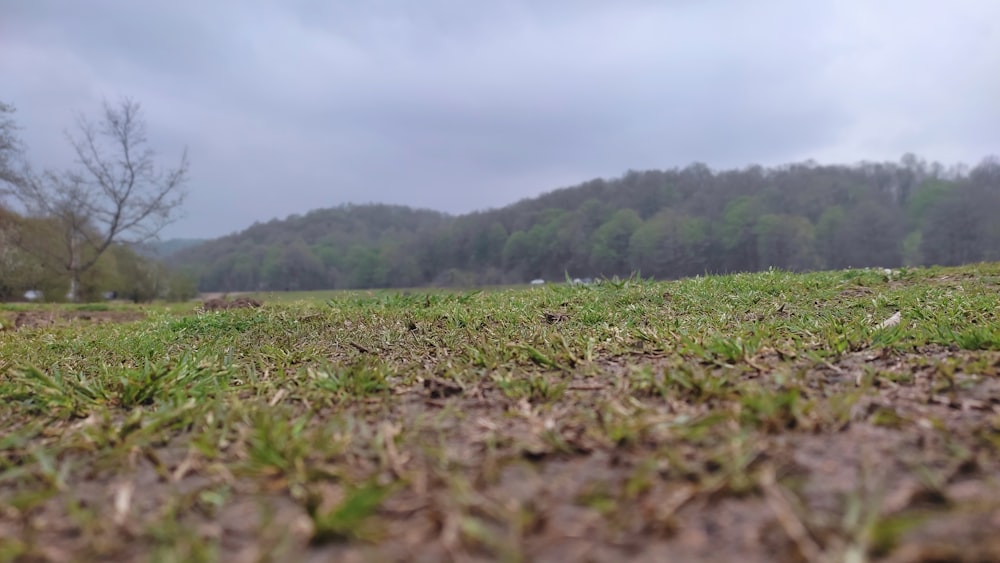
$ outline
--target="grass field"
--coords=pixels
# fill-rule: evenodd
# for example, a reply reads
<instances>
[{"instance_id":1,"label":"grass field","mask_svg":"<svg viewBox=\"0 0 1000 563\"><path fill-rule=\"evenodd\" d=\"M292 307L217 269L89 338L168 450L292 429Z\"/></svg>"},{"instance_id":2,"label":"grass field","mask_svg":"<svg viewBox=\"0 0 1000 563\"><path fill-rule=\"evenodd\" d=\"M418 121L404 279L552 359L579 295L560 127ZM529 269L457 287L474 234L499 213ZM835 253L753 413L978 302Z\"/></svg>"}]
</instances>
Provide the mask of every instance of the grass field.
<instances>
[{"instance_id":1,"label":"grass field","mask_svg":"<svg viewBox=\"0 0 1000 563\"><path fill-rule=\"evenodd\" d=\"M264 307L200 313L192 306L0 307L0 560L325 561L998 561L1000 553L1000 264L953 269L859 270L798 275L774 272L656 282L635 279L590 286L557 285L483 292L348 292L265 300Z\"/></svg>"}]
</instances>

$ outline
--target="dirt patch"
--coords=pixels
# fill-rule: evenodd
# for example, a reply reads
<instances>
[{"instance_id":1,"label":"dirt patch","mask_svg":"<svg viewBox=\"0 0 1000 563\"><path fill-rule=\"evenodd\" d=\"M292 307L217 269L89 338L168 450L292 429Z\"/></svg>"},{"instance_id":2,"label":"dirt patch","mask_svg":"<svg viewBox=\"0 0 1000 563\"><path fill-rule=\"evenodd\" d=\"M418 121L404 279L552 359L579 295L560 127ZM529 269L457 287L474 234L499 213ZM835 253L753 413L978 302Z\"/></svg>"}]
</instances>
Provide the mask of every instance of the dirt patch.
<instances>
[{"instance_id":1,"label":"dirt patch","mask_svg":"<svg viewBox=\"0 0 1000 563\"><path fill-rule=\"evenodd\" d=\"M262 303L252 298L241 296L229 301L226 297L210 298L203 302L200 310L207 311L216 311L233 309L254 308L262 307Z\"/></svg>"},{"instance_id":2,"label":"dirt patch","mask_svg":"<svg viewBox=\"0 0 1000 563\"><path fill-rule=\"evenodd\" d=\"M85 323L91 324L135 322L146 317L146 313L139 311L21 311L14 314L8 314L8 322L2 322L4 329L9 328L15 330Z\"/></svg>"},{"instance_id":3,"label":"dirt patch","mask_svg":"<svg viewBox=\"0 0 1000 563\"><path fill-rule=\"evenodd\" d=\"M320 409L313 421L333 419L345 407L357 417L344 436L316 428L320 442L344 441L336 455L286 452L304 471L336 466L337 477L309 485L282 471L231 473L248 455L250 428L239 422L228 439L234 443L216 460L207 460L181 436L169 443L133 449L124 464L75 476L68 490L35 510L0 513L0 537L38 537L44 560L71 560L74 553L105 559L142 560L157 543L151 527L162 526L163 507L173 506L192 539L216 542L224 560L455 561L521 560L544 561L843 561L852 553L861 560L912 561L998 561L1000 548L994 532L1000 527L1000 465L996 445L1000 431L1000 354L963 352L936 347L908 354L857 352L830 362L783 365L764 353L745 369L688 366L687 380L663 380L681 365L643 354L601 361L597 376L571 378L561 399L511 398L512 380L484 378L465 384L435 376L393 391L392 397ZM309 542L314 531L305 497L330 506L345 498L345 482L370 480L399 484L379 508L368 539ZM85 525L75 524L63 511L73 503L118 518ZM756 391L782 397L789 388L795 398L757 406ZM837 402L856 393L862 395L841 412ZM533 374L557 385L560 374ZM61 424L100 424L91 419ZM641 373L660 374L646 382Z\"/></svg>"},{"instance_id":4,"label":"dirt patch","mask_svg":"<svg viewBox=\"0 0 1000 563\"><path fill-rule=\"evenodd\" d=\"M409 485L389 499L379 512L384 532L375 544L336 544L321 551L349 560L461 560L524 559L542 561L840 561L850 554L890 561L1000 561L1000 542L990 538L1000 519L1000 465L993 445L1000 408L1000 390L996 378L1000 356L933 348L918 354L854 353L818 367L803 361L788 372L801 374L795 402L751 411L753 400L721 390L716 398L676 401L621 386L657 360L643 355L604 362L605 377L572 381L564 398L544 406L531 399L512 400L487 381L466 387L431 378L413 390L396 390L408 400L368 416L401 424L357 428L356 441L394 442L386 465ZM760 390L776 394L793 383L768 371L711 369L704 375L760 384ZM358 475L370 475L373 469L360 450L347 453ZM835 410L838 400L855 392L864 395L844 412ZM624 427L617 441L595 432L596 427ZM931 359L948 360L955 370L943 374ZM292 549L300 558L318 551ZM430 416L436 422L433 428L423 426ZM435 458L422 452L439 447ZM732 414L713 419L722 410Z\"/></svg>"}]
</instances>

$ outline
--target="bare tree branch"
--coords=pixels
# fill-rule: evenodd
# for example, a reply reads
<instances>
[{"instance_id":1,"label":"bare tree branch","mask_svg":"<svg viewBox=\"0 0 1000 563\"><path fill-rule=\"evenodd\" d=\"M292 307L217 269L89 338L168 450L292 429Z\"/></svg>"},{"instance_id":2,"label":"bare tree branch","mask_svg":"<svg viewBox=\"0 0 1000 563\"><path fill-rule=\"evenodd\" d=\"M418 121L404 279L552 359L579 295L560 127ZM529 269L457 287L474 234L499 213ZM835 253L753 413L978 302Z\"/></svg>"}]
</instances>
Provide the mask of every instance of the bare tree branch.
<instances>
[{"instance_id":1,"label":"bare tree branch","mask_svg":"<svg viewBox=\"0 0 1000 563\"><path fill-rule=\"evenodd\" d=\"M19 163L23 161L23 145L17 134L18 128L12 116L15 111L13 106L0 102L0 196L7 195L12 195L12 187L21 182L21 176L18 171Z\"/></svg>"}]
</instances>

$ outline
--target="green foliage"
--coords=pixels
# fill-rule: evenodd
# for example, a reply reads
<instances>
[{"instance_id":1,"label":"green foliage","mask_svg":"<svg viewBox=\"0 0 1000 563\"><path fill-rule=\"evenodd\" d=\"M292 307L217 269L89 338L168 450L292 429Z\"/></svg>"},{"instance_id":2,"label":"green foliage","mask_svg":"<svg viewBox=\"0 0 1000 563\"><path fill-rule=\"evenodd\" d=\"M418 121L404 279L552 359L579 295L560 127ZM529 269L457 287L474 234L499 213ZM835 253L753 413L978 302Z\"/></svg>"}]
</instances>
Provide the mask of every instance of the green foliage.
<instances>
[{"instance_id":1,"label":"green foliage","mask_svg":"<svg viewBox=\"0 0 1000 563\"><path fill-rule=\"evenodd\" d=\"M956 187L940 197L936 205L926 212L925 225L920 243L920 252L928 264L952 265L1000 259L1000 221L996 221L996 209L1000 208L1000 179L986 178L983 183L970 182Z\"/></svg>"},{"instance_id":2,"label":"green foliage","mask_svg":"<svg viewBox=\"0 0 1000 563\"><path fill-rule=\"evenodd\" d=\"M15 396L20 397L25 404L42 411L70 416L83 416L92 409L105 405L130 409L163 401L182 402L193 396L202 398L220 388L228 372L205 363L192 356L186 356L175 362L156 364L146 361L141 368L122 370L118 373L110 372L99 375L88 375L84 373L68 373L56 368L49 373L33 366L27 366L16 371L8 383Z\"/></svg>"},{"instance_id":3,"label":"green foliage","mask_svg":"<svg viewBox=\"0 0 1000 563\"><path fill-rule=\"evenodd\" d=\"M472 253L472 261L481 266L486 265L497 264L501 262L503 258L503 252L509 236L507 230L501 222L493 222L488 229L480 232L476 237Z\"/></svg>"},{"instance_id":4,"label":"green foliage","mask_svg":"<svg viewBox=\"0 0 1000 563\"><path fill-rule=\"evenodd\" d=\"M796 271L808 270L817 267L819 263L815 248L814 227L806 217L778 214L767 214L760 217L753 229L757 240L757 255L762 264L772 267Z\"/></svg>"},{"instance_id":5,"label":"green foliage","mask_svg":"<svg viewBox=\"0 0 1000 563\"><path fill-rule=\"evenodd\" d=\"M910 197L906 204L906 210L907 219L911 228L919 229L926 225L929 213L955 188L954 183L940 180L927 180Z\"/></svg>"},{"instance_id":6,"label":"green foliage","mask_svg":"<svg viewBox=\"0 0 1000 563\"><path fill-rule=\"evenodd\" d=\"M180 302L192 300L198 295L196 280L188 274L183 272L169 272L166 284L166 288L162 290L159 296L165 300L171 302Z\"/></svg>"},{"instance_id":7,"label":"green foliage","mask_svg":"<svg viewBox=\"0 0 1000 563\"><path fill-rule=\"evenodd\" d=\"M56 302L65 300L70 286L70 273L64 265L66 258L61 249L59 234L50 222L42 219L23 218L0 207L0 300L20 299L27 290L40 290L46 301ZM106 292L114 292L121 298L138 303L161 299L176 301L191 299L197 292L191 276L167 269L162 263L142 255L129 246L114 243L102 254L95 258L94 264L80 274L79 301L101 301ZM83 258L88 259L93 257L84 253Z\"/></svg>"},{"instance_id":8,"label":"green foliage","mask_svg":"<svg viewBox=\"0 0 1000 563\"><path fill-rule=\"evenodd\" d=\"M849 209L841 206L831 207L821 216L816 229L816 242L822 265L833 268L886 267L896 267L902 264L903 219L898 209L867 197Z\"/></svg>"},{"instance_id":9,"label":"green foliage","mask_svg":"<svg viewBox=\"0 0 1000 563\"><path fill-rule=\"evenodd\" d=\"M304 290L364 287L375 285L411 286L426 284L441 271L437 266L444 263L451 250L435 243L443 234L439 230L447 217L437 212L387 205L346 205L341 207L313 211L302 216L294 215L282 221L255 224L241 233L179 250L169 256L168 262L192 274L198 281L199 288L206 291L269 290ZM422 255L415 254L411 245L413 236L418 232L423 235Z\"/></svg>"},{"instance_id":10,"label":"green foliage","mask_svg":"<svg viewBox=\"0 0 1000 563\"><path fill-rule=\"evenodd\" d=\"M339 399L376 395L388 391L387 377L384 367L367 361L360 361L351 365L342 367L328 367L309 371L308 376L315 387L329 392Z\"/></svg>"},{"instance_id":11,"label":"green foliage","mask_svg":"<svg viewBox=\"0 0 1000 563\"><path fill-rule=\"evenodd\" d=\"M621 209L614 214L594 232L591 253L591 264L597 273L607 275L634 270L629 264L629 244L634 232L642 225L642 221L637 212L631 209Z\"/></svg>"},{"instance_id":12,"label":"green foliage","mask_svg":"<svg viewBox=\"0 0 1000 563\"><path fill-rule=\"evenodd\" d=\"M923 233L920 231L913 231L905 237L902 244L903 264L908 267L917 266L924 263L923 254L921 250L922 246Z\"/></svg>"},{"instance_id":13,"label":"green foliage","mask_svg":"<svg viewBox=\"0 0 1000 563\"><path fill-rule=\"evenodd\" d=\"M990 159L969 170L948 170L906 154L899 162L863 163L851 166L821 166L809 162L767 169L756 165L740 170L714 171L701 164L666 171L630 171L616 179L591 181L497 209L455 217L386 205L344 206L253 226L242 233L179 251L170 259L197 277L201 289L208 291L300 290L387 287L502 285L545 279L627 276L636 270L659 279L734 271L838 269L843 268L916 266L930 263L953 264L1000 259L1000 225L991 214L1000 204L1000 183Z\"/></svg>"},{"instance_id":14,"label":"green foliage","mask_svg":"<svg viewBox=\"0 0 1000 563\"><path fill-rule=\"evenodd\" d=\"M703 218L691 217L671 209L664 209L644 222L633 234L629 243L629 251L632 263L639 270L645 272L671 272L675 276L695 275L702 272L707 263L705 255L710 243L707 223Z\"/></svg>"},{"instance_id":15,"label":"green foliage","mask_svg":"<svg viewBox=\"0 0 1000 563\"><path fill-rule=\"evenodd\" d=\"M27 252L18 245L20 235L21 220L18 215L0 206L0 302L19 297L27 290L40 289L47 277L47 273L41 261L35 256Z\"/></svg>"},{"instance_id":16,"label":"green foliage","mask_svg":"<svg viewBox=\"0 0 1000 563\"><path fill-rule=\"evenodd\" d=\"M325 512L320 507L318 498L314 497L307 503L307 509L314 524L313 542L322 543L335 540L352 539L364 539L367 535L363 525L376 511L392 488L373 483L369 483L349 490L341 503Z\"/></svg>"}]
</instances>

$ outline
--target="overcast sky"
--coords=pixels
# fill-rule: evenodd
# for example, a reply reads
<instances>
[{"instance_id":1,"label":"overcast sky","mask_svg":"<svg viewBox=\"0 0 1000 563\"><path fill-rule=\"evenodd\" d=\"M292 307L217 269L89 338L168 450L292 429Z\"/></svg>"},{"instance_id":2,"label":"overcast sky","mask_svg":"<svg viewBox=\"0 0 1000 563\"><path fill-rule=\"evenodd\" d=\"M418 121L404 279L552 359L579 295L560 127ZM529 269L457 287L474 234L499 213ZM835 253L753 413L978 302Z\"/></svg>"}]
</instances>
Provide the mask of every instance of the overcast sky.
<instances>
[{"instance_id":1,"label":"overcast sky","mask_svg":"<svg viewBox=\"0 0 1000 563\"><path fill-rule=\"evenodd\" d=\"M975 162L1000 150L1000 2L993 0L843 0L839 1L745 0L271 0L0 0L0 100L17 106L17 118L35 166L67 167L73 159L63 134L79 113L97 117L102 100L130 96L143 104L151 141L168 165L188 146L192 176L183 218L164 232L165 237L214 237L245 228L253 222L348 202L396 203L457 213L497 206L597 177L615 177L629 169L672 168L700 160L715 169L758 164L773 165L809 159L833 163L897 159L908 151L942 163Z\"/></svg>"}]
</instances>

